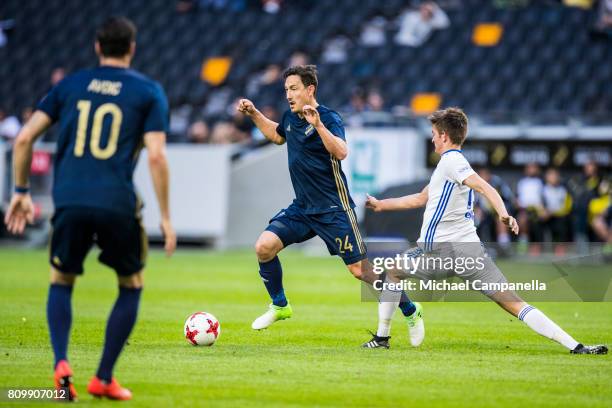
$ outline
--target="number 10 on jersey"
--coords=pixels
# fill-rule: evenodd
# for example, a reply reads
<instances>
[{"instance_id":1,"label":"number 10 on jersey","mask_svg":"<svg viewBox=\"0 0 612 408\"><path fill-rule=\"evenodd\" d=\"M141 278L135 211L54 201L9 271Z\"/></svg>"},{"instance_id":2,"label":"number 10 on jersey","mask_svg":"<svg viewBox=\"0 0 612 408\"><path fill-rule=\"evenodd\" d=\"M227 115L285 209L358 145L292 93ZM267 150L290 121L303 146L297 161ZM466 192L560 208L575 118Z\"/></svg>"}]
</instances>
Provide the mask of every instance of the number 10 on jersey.
<instances>
[{"instance_id":1,"label":"number 10 on jersey","mask_svg":"<svg viewBox=\"0 0 612 408\"><path fill-rule=\"evenodd\" d=\"M93 115L93 122L91 127L90 144L91 155L97 159L104 160L110 158L116 152L121 124L123 116L121 109L115 103L106 103L99 106L95 111ZM87 136L87 131L91 107L91 101L87 100L79 100L76 105L79 113L74 153L75 157L82 157L84 154ZM111 120L110 133L106 147L101 148L101 138L103 122L106 115L111 115Z\"/></svg>"}]
</instances>

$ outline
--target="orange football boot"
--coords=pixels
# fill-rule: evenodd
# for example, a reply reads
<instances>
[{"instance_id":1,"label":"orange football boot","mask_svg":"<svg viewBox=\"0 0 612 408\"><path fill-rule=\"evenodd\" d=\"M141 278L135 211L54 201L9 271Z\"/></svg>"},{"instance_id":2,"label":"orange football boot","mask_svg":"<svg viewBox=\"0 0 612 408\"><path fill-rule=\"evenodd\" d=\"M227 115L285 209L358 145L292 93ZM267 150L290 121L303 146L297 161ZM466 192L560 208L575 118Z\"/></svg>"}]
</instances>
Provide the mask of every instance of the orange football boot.
<instances>
[{"instance_id":1,"label":"orange football boot","mask_svg":"<svg viewBox=\"0 0 612 408\"><path fill-rule=\"evenodd\" d=\"M59 399L64 399L68 401L77 401L78 396L76 390L74 386L72 377L73 373L71 368L69 364L66 360L60 360L56 366L54 375L55 387L57 391L65 390L67 394L62 396L60 393L59 397L65 397Z\"/></svg>"},{"instance_id":2,"label":"orange football boot","mask_svg":"<svg viewBox=\"0 0 612 408\"><path fill-rule=\"evenodd\" d=\"M132 394L130 390L121 386L114 377L108 385L96 376L94 376L89 383L87 389L89 393L95 397L106 397L110 399L117 400L129 400L132 398Z\"/></svg>"}]
</instances>

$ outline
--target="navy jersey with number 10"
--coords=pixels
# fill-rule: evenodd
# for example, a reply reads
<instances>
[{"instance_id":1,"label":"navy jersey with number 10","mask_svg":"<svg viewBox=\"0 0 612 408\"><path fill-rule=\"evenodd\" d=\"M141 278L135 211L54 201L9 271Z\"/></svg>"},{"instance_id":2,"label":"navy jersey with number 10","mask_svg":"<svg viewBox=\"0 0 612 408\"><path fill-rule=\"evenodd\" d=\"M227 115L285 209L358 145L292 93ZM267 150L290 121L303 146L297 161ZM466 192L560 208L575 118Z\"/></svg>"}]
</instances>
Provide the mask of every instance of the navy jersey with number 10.
<instances>
[{"instance_id":1,"label":"navy jersey with number 10","mask_svg":"<svg viewBox=\"0 0 612 408\"><path fill-rule=\"evenodd\" d=\"M101 66L93 69L83 70L67 77L56 86L42 99L37 108L45 113L55 122L59 122L58 138L54 168L53 200L56 209L64 207L95 207L134 215L138 208L137 199L132 180L134 171L143 142L144 133L154 131L167 132L169 115L167 99L160 85L134 70L116 67Z\"/></svg>"}]
</instances>

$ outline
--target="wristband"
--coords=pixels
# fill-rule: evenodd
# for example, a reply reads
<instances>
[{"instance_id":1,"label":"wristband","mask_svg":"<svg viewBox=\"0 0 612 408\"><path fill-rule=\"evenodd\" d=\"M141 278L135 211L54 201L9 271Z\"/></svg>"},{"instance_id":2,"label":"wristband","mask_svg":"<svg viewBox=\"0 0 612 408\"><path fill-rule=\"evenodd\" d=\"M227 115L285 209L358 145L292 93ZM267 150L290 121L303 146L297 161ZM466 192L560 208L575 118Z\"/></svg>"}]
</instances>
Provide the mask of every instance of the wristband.
<instances>
[{"instance_id":1,"label":"wristband","mask_svg":"<svg viewBox=\"0 0 612 408\"><path fill-rule=\"evenodd\" d=\"M29 193L30 190L29 187L25 187L15 186L14 188L14 192L17 193L21 194L25 194Z\"/></svg>"}]
</instances>

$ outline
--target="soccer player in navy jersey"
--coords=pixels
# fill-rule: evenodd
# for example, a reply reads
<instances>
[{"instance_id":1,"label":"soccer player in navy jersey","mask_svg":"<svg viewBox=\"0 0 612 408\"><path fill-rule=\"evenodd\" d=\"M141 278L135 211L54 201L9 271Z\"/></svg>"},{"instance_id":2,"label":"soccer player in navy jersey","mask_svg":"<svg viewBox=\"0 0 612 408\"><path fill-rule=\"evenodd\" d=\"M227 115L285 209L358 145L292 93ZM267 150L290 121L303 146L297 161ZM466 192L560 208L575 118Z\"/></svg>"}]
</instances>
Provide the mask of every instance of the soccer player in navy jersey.
<instances>
[{"instance_id":1,"label":"soccer player in navy jersey","mask_svg":"<svg viewBox=\"0 0 612 408\"><path fill-rule=\"evenodd\" d=\"M55 386L68 392L68 400L76 400L77 396L72 380L73 373L68 361L67 351L72 318L71 301L72 290L77 276L83 273L83 261L95 242L102 249L98 260L114 269L118 275L119 295L108 319L102 356L97 372L88 385L88 392L95 396L123 400L131 399L131 392L119 384L112 375L114 366L125 343L135 324L143 285L143 274L147 250L147 239L141 221L140 210L142 205L135 191L132 178L139 154L143 147L147 147L149 166L161 214L161 228L165 241L165 250L169 257L176 247L176 237L170 219L168 194L169 186L165 145L169 114L167 100L160 85L129 67L135 51L136 27L127 18L110 17L97 30L95 48L100 63L97 68L78 71L57 84L43 99L16 139L13 156L15 179L15 190L5 219L9 232L23 233L26 223L33 221L34 210L29 192L29 174L33 145L37 138L54 123L58 123L59 135L54 166L53 199L55 210L52 220L50 251L51 273L47 307L47 318L55 359Z\"/></svg>"},{"instance_id":2,"label":"soccer player in navy jersey","mask_svg":"<svg viewBox=\"0 0 612 408\"><path fill-rule=\"evenodd\" d=\"M349 193L346 178L342 170L341 162L348 154L344 125L339 114L316 101L316 91L319 84L315 65L289 67L284 73L286 97L290 107L283 115L278 124L263 115L250 100L243 99L239 102L238 110L248 115L268 140L279 145L287 143L289 171L296 197L292 204L279 212L271 219L267 228L258 238L255 248L259 263L259 272L272 301L268 311L252 322L252 328L258 330L267 328L276 321L290 318L293 310L286 297L282 283L282 268L277 254L285 247L318 236L325 242L330 254L340 256L351 273L357 278L371 284L376 278L367 259L366 248L359 230L354 210L355 205ZM424 334L421 306L411 302L404 292L399 306L407 318L412 345L418 345L422 342Z\"/></svg>"}]
</instances>

